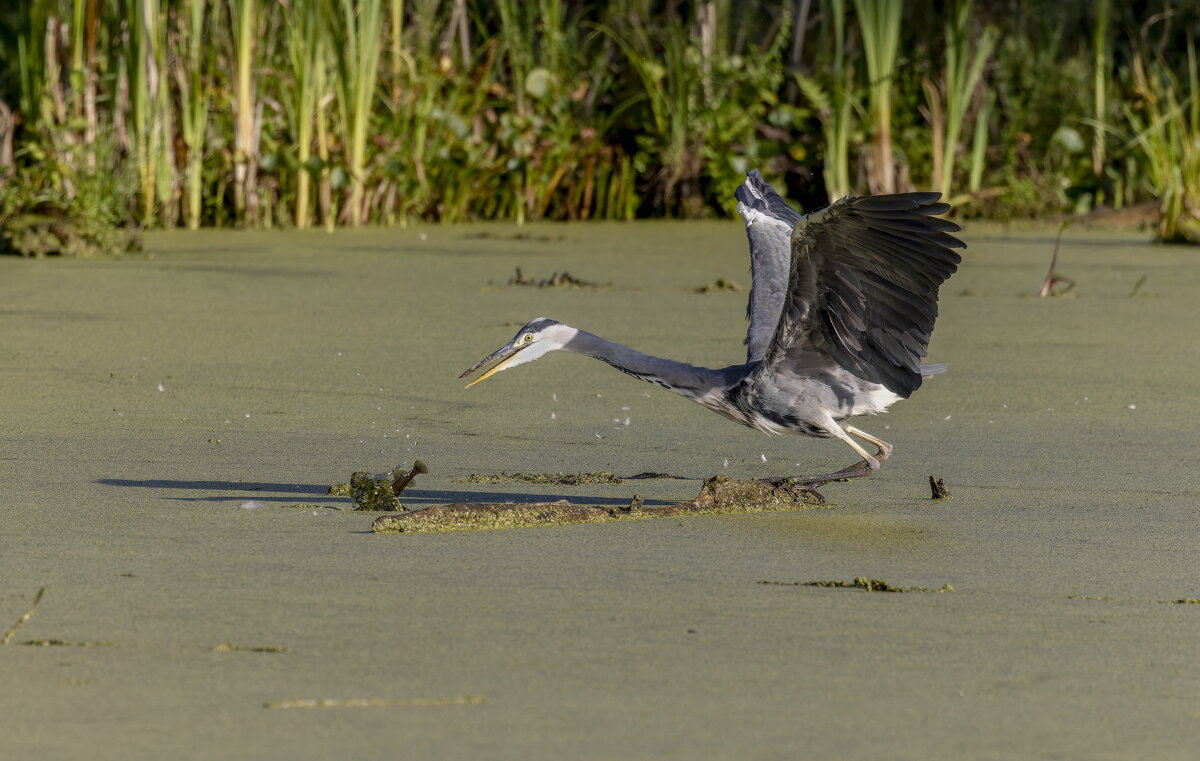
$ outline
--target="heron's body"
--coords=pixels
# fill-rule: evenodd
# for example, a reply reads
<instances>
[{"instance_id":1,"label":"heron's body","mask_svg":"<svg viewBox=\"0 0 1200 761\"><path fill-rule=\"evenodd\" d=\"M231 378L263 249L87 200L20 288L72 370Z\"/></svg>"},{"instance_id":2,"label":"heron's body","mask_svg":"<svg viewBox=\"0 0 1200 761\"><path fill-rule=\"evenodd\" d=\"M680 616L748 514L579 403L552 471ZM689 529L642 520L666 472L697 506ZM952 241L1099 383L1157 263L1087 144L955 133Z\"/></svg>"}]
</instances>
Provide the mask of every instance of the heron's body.
<instances>
[{"instance_id":1,"label":"heron's body","mask_svg":"<svg viewBox=\"0 0 1200 761\"><path fill-rule=\"evenodd\" d=\"M937 287L956 270L960 257L950 249L964 245L950 234L958 226L934 216L950 210L933 192L844 199L806 217L796 213L754 170L736 193L750 242L753 283L748 308L747 363L717 369L702 368L645 354L547 318L537 318L522 328L511 342L464 373L464 377L490 361L500 360L473 384L501 370L539 358L549 351L560 349L595 357L634 377L660 385L741 424L771 434L790 433L843 439L864 461L839 472L806 480L809 485L873 473L892 451L890 445L844 422L853 417L879 413L917 389L925 376L945 371L941 365L921 365L937 313ZM877 455L869 455L850 435L877 445Z\"/></svg>"}]
</instances>

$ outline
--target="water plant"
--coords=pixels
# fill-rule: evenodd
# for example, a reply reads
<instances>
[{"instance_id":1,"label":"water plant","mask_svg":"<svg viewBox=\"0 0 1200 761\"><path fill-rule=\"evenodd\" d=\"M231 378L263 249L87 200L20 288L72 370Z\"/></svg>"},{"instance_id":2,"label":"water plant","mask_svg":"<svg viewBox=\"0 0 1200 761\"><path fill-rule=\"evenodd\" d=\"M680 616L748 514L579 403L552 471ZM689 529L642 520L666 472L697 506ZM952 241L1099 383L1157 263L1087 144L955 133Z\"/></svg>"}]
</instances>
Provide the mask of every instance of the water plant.
<instances>
[{"instance_id":1,"label":"water plant","mask_svg":"<svg viewBox=\"0 0 1200 761\"><path fill-rule=\"evenodd\" d=\"M896 191L895 169L892 132L892 110L895 70L899 54L900 26L904 5L890 0L854 0L860 27L868 81L867 100L873 124L871 162L869 172L871 193L892 193Z\"/></svg>"},{"instance_id":2,"label":"water plant","mask_svg":"<svg viewBox=\"0 0 1200 761\"><path fill-rule=\"evenodd\" d=\"M954 171L960 149L960 137L967 123L969 106L982 77L984 67L992 53L998 34L996 27L986 26L977 35L971 28L972 0L957 0L947 6L948 11L944 26L944 71L936 85L927 79L922 83L930 105L932 136L932 187L953 199ZM977 192L983 168L983 150L986 139L986 126L991 107L988 103L975 114L978 127L973 135L971 189Z\"/></svg>"},{"instance_id":3,"label":"water plant","mask_svg":"<svg viewBox=\"0 0 1200 761\"><path fill-rule=\"evenodd\" d=\"M1143 30L1142 42L1132 61L1132 80L1136 101L1124 105L1125 116L1134 133L1131 144L1137 147L1146 160L1147 180L1153 193L1160 201L1161 212L1159 234L1163 241L1200 243L1200 80L1194 39L1190 32L1186 36L1186 79L1177 75L1161 54L1155 52L1146 38L1151 26L1149 22Z\"/></svg>"},{"instance_id":4,"label":"water plant","mask_svg":"<svg viewBox=\"0 0 1200 761\"><path fill-rule=\"evenodd\" d=\"M1200 29L1200 8L1157 0L1134 7L1110 2L1058 4L1023 13L1027 0L975 3L970 0L804 0L781 8L765 0L682 0L666 4L655 0L496 0L29 0L0 10L0 205L10 218L39 209L79 218L106 182L113 192L100 216L127 230L142 226L405 224L410 220L628 219L639 216L733 215L728 190L754 165L811 205L829 196L931 187L958 196L960 214L1010 217L1161 200L1165 239L1187 238L1195 195L1194 36Z\"/></svg>"}]
</instances>

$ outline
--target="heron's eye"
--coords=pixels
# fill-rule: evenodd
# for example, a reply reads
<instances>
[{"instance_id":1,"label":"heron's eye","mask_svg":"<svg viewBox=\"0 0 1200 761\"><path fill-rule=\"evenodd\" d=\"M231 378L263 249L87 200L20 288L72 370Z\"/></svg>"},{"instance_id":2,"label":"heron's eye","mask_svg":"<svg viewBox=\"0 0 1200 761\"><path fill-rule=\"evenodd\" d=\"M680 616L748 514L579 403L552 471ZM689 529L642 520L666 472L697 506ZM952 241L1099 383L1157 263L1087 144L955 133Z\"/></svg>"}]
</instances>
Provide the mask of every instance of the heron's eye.
<instances>
[{"instance_id":1,"label":"heron's eye","mask_svg":"<svg viewBox=\"0 0 1200 761\"><path fill-rule=\"evenodd\" d=\"M523 336L523 341L528 342L532 341L534 337L533 333L528 333Z\"/></svg>"}]
</instances>

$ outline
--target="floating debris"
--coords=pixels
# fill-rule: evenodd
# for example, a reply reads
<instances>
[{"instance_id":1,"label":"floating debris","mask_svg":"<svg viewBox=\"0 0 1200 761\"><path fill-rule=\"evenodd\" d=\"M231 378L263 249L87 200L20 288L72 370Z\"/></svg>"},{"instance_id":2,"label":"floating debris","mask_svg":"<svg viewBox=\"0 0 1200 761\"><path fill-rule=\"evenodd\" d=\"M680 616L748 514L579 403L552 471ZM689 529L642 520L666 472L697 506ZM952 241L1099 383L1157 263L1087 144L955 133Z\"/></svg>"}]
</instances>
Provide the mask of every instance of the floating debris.
<instances>
[{"instance_id":1,"label":"floating debris","mask_svg":"<svg viewBox=\"0 0 1200 761\"><path fill-rule=\"evenodd\" d=\"M414 461L412 469L399 475L395 475L392 484L393 491L397 496L401 494L410 483L414 480L417 475L427 474L429 472L428 468L424 462L418 459ZM398 465L393 471L393 474L400 469Z\"/></svg>"},{"instance_id":2,"label":"floating debris","mask_svg":"<svg viewBox=\"0 0 1200 761\"><path fill-rule=\"evenodd\" d=\"M719 292L740 292L744 290L744 286L735 281L723 278L719 278L713 283L698 287L694 289L694 293L705 294Z\"/></svg>"},{"instance_id":3,"label":"floating debris","mask_svg":"<svg viewBox=\"0 0 1200 761\"><path fill-rule=\"evenodd\" d=\"M29 620L30 620L37 610L39 605L47 590L47 587L42 587L36 594L32 604L28 611L10 628L6 632L0 640L0 645L7 645L17 630Z\"/></svg>"},{"instance_id":4,"label":"floating debris","mask_svg":"<svg viewBox=\"0 0 1200 761\"><path fill-rule=\"evenodd\" d=\"M350 482L351 492L350 496L355 505L355 510L372 511L395 511L403 508L393 489L391 472L380 477L364 471L359 471L352 474Z\"/></svg>"},{"instance_id":5,"label":"floating debris","mask_svg":"<svg viewBox=\"0 0 1200 761\"><path fill-rule=\"evenodd\" d=\"M664 473L652 472L647 471L630 476L624 477L625 480L658 479L668 479L687 480L688 477Z\"/></svg>"},{"instance_id":6,"label":"floating debris","mask_svg":"<svg viewBox=\"0 0 1200 761\"><path fill-rule=\"evenodd\" d=\"M564 235L547 235L522 232L507 234L498 234L485 231L466 234L462 236L465 239L474 239L487 240L491 239L500 240L525 241L550 242L560 242L566 239Z\"/></svg>"},{"instance_id":7,"label":"floating debris","mask_svg":"<svg viewBox=\"0 0 1200 761\"><path fill-rule=\"evenodd\" d=\"M56 639L43 639L39 640L28 640L19 644L27 646L50 647L117 647L119 643L102 641L68 641Z\"/></svg>"},{"instance_id":8,"label":"floating debris","mask_svg":"<svg viewBox=\"0 0 1200 761\"><path fill-rule=\"evenodd\" d=\"M1048 271L1039 293L1041 298L1066 296L1076 285L1073 279L1057 274L1056 269L1058 252L1063 233L1070 224L1070 220L1064 220L1061 224L1056 238Z\"/></svg>"},{"instance_id":9,"label":"floating debris","mask_svg":"<svg viewBox=\"0 0 1200 761\"><path fill-rule=\"evenodd\" d=\"M636 495L628 506L609 507L572 503L566 500L535 503L460 503L441 505L396 515L380 516L372 526L376 533L436 532L554 526L685 515L746 513L787 511L823 505L824 499L814 490L765 481L728 479L722 475L706 479L699 495L693 500L660 508L645 508L641 497Z\"/></svg>"},{"instance_id":10,"label":"floating debris","mask_svg":"<svg viewBox=\"0 0 1200 761\"><path fill-rule=\"evenodd\" d=\"M487 702L486 698L479 696L396 699L370 698L326 698L274 701L265 702L262 707L279 709L347 707L416 706L435 706L481 704Z\"/></svg>"},{"instance_id":11,"label":"floating debris","mask_svg":"<svg viewBox=\"0 0 1200 761\"><path fill-rule=\"evenodd\" d=\"M459 483L477 483L500 484L512 483L566 485L579 485L622 484L624 479L608 472L584 472L572 474L562 473L511 473L502 472L498 474L472 474L464 479L455 479Z\"/></svg>"},{"instance_id":12,"label":"floating debris","mask_svg":"<svg viewBox=\"0 0 1200 761\"><path fill-rule=\"evenodd\" d=\"M230 643L223 643L213 647L210 651L215 653L234 652L277 653L286 653L290 651L286 647L270 645L264 646L247 646L237 645Z\"/></svg>"},{"instance_id":13,"label":"floating debris","mask_svg":"<svg viewBox=\"0 0 1200 761\"><path fill-rule=\"evenodd\" d=\"M1136 282L1128 296L1130 298L1134 298L1138 296L1142 287L1148 279L1148 274L1143 274ZM1151 295L1149 294L1141 294L1144 295Z\"/></svg>"},{"instance_id":14,"label":"floating debris","mask_svg":"<svg viewBox=\"0 0 1200 761\"><path fill-rule=\"evenodd\" d=\"M386 474L376 475L363 471L355 472L348 483L340 483L329 486L328 495L350 497L356 506L352 509L366 511L384 511L407 510L399 501L399 495L410 485L417 475L428 473L428 467L420 460L415 460L412 469L406 471L400 464ZM286 506L301 508L320 508L324 506L298 504Z\"/></svg>"},{"instance_id":15,"label":"floating debris","mask_svg":"<svg viewBox=\"0 0 1200 761\"><path fill-rule=\"evenodd\" d=\"M542 279L525 277L521 269L517 266L514 276L507 281L509 286L531 286L541 288L595 289L608 286L597 283L576 278L566 271L560 273L556 271L548 278Z\"/></svg>"},{"instance_id":16,"label":"floating debris","mask_svg":"<svg viewBox=\"0 0 1200 761\"><path fill-rule=\"evenodd\" d=\"M764 585L791 586L803 586L829 588L841 588L858 589L868 592L886 592L901 593L910 592L943 593L956 591L951 585L947 584L940 588L936 589L921 587L904 587L896 586L882 580L863 577L858 577L849 582L836 580L792 581L793 582L764 580L757 583Z\"/></svg>"},{"instance_id":17,"label":"floating debris","mask_svg":"<svg viewBox=\"0 0 1200 761\"><path fill-rule=\"evenodd\" d=\"M929 481L931 492L931 500L937 501L951 499L952 497L943 479L935 479L935 476L929 475Z\"/></svg>"}]
</instances>

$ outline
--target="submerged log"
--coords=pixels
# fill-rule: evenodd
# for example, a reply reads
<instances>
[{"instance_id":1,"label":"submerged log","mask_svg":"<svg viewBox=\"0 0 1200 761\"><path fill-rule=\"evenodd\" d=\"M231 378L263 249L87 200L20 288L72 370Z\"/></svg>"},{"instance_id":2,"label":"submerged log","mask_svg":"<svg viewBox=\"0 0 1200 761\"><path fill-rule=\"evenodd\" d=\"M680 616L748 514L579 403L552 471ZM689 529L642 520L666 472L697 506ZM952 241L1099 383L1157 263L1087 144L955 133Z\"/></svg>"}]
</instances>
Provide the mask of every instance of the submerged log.
<instances>
[{"instance_id":1,"label":"submerged log","mask_svg":"<svg viewBox=\"0 0 1200 761\"><path fill-rule=\"evenodd\" d=\"M373 531L377 533L396 533L482 530L542 526L552 526L686 515L787 511L819 506L825 502L816 491L766 481L729 479L722 475L706 479L699 495L692 500L660 508L644 507L642 498L635 496L629 505L610 507L571 503L566 501L527 503L457 503L440 505L405 513L381 516L373 522Z\"/></svg>"}]
</instances>

